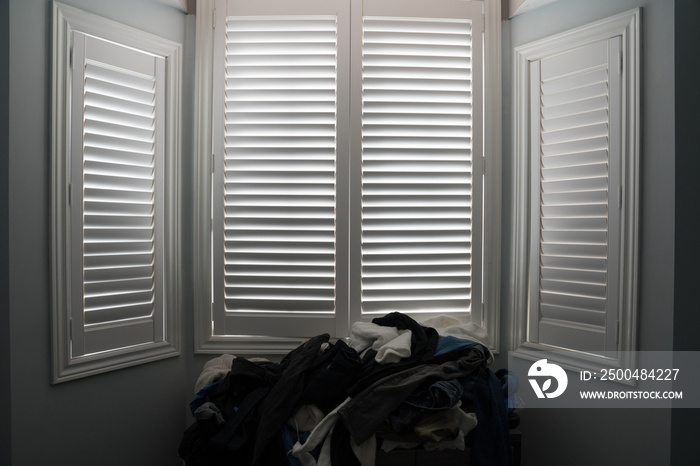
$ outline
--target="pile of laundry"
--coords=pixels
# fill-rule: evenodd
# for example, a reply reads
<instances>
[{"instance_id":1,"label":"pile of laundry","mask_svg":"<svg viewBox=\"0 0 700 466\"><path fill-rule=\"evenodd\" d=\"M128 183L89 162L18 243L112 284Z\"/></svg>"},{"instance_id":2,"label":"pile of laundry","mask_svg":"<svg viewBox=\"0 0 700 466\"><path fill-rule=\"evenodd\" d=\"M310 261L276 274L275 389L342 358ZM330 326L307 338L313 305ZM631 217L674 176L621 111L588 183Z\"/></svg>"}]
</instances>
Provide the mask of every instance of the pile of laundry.
<instances>
[{"instance_id":1,"label":"pile of laundry","mask_svg":"<svg viewBox=\"0 0 700 466\"><path fill-rule=\"evenodd\" d=\"M478 326L442 316L419 323L407 315L395 312L368 322L354 323L349 341L331 341L327 333L311 338L287 354L280 362L223 355L207 362L196 384L195 397L190 405L195 421L184 433L179 449L180 456L188 466L209 465L280 466L373 466L377 449L412 448L434 449L471 447L473 465L511 465L506 402L508 375L500 371L493 373L488 366L493 360L485 331Z\"/></svg>"}]
</instances>

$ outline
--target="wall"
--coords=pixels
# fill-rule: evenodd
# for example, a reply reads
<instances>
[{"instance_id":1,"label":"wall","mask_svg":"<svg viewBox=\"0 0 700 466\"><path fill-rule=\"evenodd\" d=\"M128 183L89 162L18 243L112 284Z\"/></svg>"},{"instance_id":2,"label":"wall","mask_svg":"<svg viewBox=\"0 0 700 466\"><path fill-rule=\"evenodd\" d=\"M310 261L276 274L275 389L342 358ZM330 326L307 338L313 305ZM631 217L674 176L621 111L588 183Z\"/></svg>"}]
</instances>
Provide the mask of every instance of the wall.
<instances>
[{"instance_id":1,"label":"wall","mask_svg":"<svg viewBox=\"0 0 700 466\"><path fill-rule=\"evenodd\" d=\"M700 326L700 314L698 314L697 293L698 264L700 260L700 244L697 239L700 222L700 205L697 201L698 196L697 175L700 171L700 160L698 156L697 139L698 109L700 105L700 89L697 84L697 77L700 70L700 49L689 44L697 44L697 19L700 15L700 4L694 0L675 0L675 121L676 125L675 144L675 197L689 202L676 202L675 233L674 327L674 351L699 351L700 347L697 336L697 330ZM699 409L673 410L671 434L671 464L683 464L691 458L697 458L698 419Z\"/></svg>"},{"instance_id":2,"label":"wall","mask_svg":"<svg viewBox=\"0 0 700 466\"><path fill-rule=\"evenodd\" d=\"M2 134L9 118L9 161L0 158L0 176L7 165L9 179L7 200L2 192L0 216L7 205L10 219L1 226L8 229L9 243L9 263L0 262L1 286L5 286L5 270L9 271L9 326L2 314L0 341L9 341L10 361L9 380L5 375L7 349L0 347L0 364L3 370L0 392L2 423L11 422L11 440L6 441L5 428L1 425L0 463L6 464L11 454L11 464L18 466L52 464L101 465L178 465L177 447L185 425L184 410L191 396L191 385L185 380L187 357L183 356L52 386L50 382L50 291L49 262L50 108L51 44L51 3L46 0L10 0L9 5L3 0L0 11L1 70L6 70L4 55L9 31L9 112L1 97L0 144L5 144ZM192 32L188 30L192 23L185 14L156 0L66 0L68 4L182 43ZM183 159L191 160L191 118L186 117L183 123ZM185 85L191 86L192 55L185 55ZM7 415L4 383L10 383L12 416ZM190 294L188 277L183 277L185 300ZM183 101L183 111L191 115L191 104ZM6 80L0 72L0 89L4 89ZM190 346L182 354L191 354ZM183 231L183 241L189 237Z\"/></svg>"},{"instance_id":3,"label":"wall","mask_svg":"<svg viewBox=\"0 0 700 466\"><path fill-rule=\"evenodd\" d=\"M9 228L8 213L8 183L9 107L9 0L0 0L0 371L3 375L0 379L0 412L9 414L0 418L0 465L9 464L11 451L10 436L10 379L3 374L9 374L10 368L9 311L9 255L8 232Z\"/></svg>"},{"instance_id":4,"label":"wall","mask_svg":"<svg viewBox=\"0 0 700 466\"><path fill-rule=\"evenodd\" d=\"M50 386L49 230L51 10L47 0L0 0L0 246L0 373L11 375L0 380L0 464L27 465L47 464L112 465L179 465L176 452L183 428L191 421L185 410L196 378L207 356L192 357L193 339L191 248L183 247L183 356L58 385ZM674 2L670 0L561 0L503 23L504 121L504 275L507 270L510 195L507 180L512 179L512 49L519 45L639 6L643 7L642 224L640 292L640 350L670 350L674 335L674 236L675 188L691 189L696 181L684 177L682 186L674 184L674 161L697 162L697 151L687 138L682 141L684 153L674 150ZM525 410L522 421L524 465L597 464L670 464L671 413L660 410L569 410L563 411ZM69 4L184 43L183 108L183 193L192 193L192 98L194 62L194 19L155 0L65 0ZM183 196L182 218L191 218L191 196ZM182 245L191 244L192 229L183 221ZM507 311L502 322L503 342L509 338ZM503 303L508 303L508 281L504 280ZM693 83L694 76L688 70L683 83ZM675 323L677 332L684 326L682 321ZM687 265L675 274L692 270Z\"/></svg>"},{"instance_id":5,"label":"wall","mask_svg":"<svg viewBox=\"0 0 700 466\"><path fill-rule=\"evenodd\" d=\"M674 239L674 0L558 0L552 3L504 22L503 54L504 118L504 230L506 239L512 225L508 216L512 209L512 196L506 180L512 179L513 161L512 139L513 51L517 46L639 7L643 8L642 23L641 208L639 350L672 350L673 333ZM561 410L525 409L522 414L523 450L523 465L644 464L669 464L671 416L670 410L623 410L603 409ZM508 302L508 281L504 280L504 302ZM501 330L506 342L510 333L506 323ZM504 259L509 256L508 245L504 244Z\"/></svg>"}]
</instances>

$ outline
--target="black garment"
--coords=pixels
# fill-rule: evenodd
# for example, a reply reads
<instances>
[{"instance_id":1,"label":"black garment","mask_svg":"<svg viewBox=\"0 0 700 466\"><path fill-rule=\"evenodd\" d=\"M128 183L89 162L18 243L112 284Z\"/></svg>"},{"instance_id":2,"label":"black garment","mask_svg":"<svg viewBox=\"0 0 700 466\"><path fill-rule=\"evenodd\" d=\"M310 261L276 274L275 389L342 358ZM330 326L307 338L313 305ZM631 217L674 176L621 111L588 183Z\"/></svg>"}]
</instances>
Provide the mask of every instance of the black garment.
<instances>
[{"instance_id":1,"label":"black garment","mask_svg":"<svg viewBox=\"0 0 700 466\"><path fill-rule=\"evenodd\" d=\"M261 403L257 433L255 440L255 448L252 466L265 466L286 465L286 455L281 436L281 430L286 421L290 418L296 407L303 391L306 381L307 371L311 366L320 353L321 345L328 342L331 337L327 334L323 334L309 340L286 355L284 359L280 362L281 374L269 393Z\"/></svg>"},{"instance_id":2,"label":"black garment","mask_svg":"<svg viewBox=\"0 0 700 466\"><path fill-rule=\"evenodd\" d=\"M185 432L178 451L180 456L188 466L200 466L251 465L253 457L253 439L255 438L259 403L270 390L269 386L259 386L250 390L244 397L239 391L242 400L233 407L233 402L229 403L227 398L225 405L231 408L231 412L227 414L227 418L223 426L219 426L213 416L210 420L202 419L191 425ZM224 392L220 392L220 400L224 397Z\"/></svg>"},{"instance_id":3,"label":"black garment","mask_svg":"<svg viewBox=\"0 0 700 466\"><path fill-rule=\"evenodd\" d=\"M322 344L328 342L329 334L323 334L309 340L286 355L280 363L254 363L243 358L234 359L231 370L217 392L207 396L205 401L214 403L225 417L225 423L219 427L214 420L199 420L185 431L179 450L180 457L185 460L188 466L224 466L286 466L287 462L280 432L282 427L295 408L305 385L307 372L319 354Z\"/></svg>"},{"instance_id":4,"label":"black garment","mask_svg":"<svg viewBox=\"0 0 700 466\"><path fill-rule=\"evenodd\" d=\"M308 383L298 404L314 404L326 414L333 410L348 397L347 389L357 379L362 367L362 361L356 350L350 347L344 341L339 340L327 351L316 359L309 371Z\"/></svg>"},{"instance_id":5,"label":"black garment","mask_svg":"<svg viewBox=\"0 0 700 466\"><path fill-rule=\"evenodd\" d=\"M360 466L360 462L355 455L351 447L351 441L350 434L342 422L337 422L333 428L331 436L331 466Z\"/></svg>"},{"instance_id":6,"label":"black garment","mask_svg":"<svg viewBox=\"0 0 700 466\"><path fill-rule=\"evenodd\" d=\"M393 374L415 366L419 364L432 361L439 338L437 331L433 328L422 326L409 316L398 312L394 312L382 317L373 319L373 323L383 326L394 327L400 330L411 330L411 356L395 363L387 364L380 364L375 361L376 351L369 349L363 358L363 369L357 382L348 391L349 396L354 397L378 381Z\"/></svg>"},{"instance_id":7,"label":"black garment","mask_svg":"<svg viewBox=\"0 0 700 466\"><path fill-rule=\"evenodd\" d=\"M245 398L234 415L210 440L207 448L211 450L211 454L216 460L216 464L225 464L230 463L229 458L236 457L236 464L246 465L251 463L253 456L253 445L252 440L256 434L257 414L260 401L269 393L269 387L259 387L250 392Z\"/></svg>"}]
</instances>

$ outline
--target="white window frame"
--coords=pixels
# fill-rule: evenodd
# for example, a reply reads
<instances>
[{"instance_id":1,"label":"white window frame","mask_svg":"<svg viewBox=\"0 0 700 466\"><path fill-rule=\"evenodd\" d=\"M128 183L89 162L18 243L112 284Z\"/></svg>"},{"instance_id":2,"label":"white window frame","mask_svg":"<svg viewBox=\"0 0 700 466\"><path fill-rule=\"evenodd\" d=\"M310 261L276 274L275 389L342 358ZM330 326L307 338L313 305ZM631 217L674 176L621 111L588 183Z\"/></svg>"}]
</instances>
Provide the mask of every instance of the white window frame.
<instances>
[{"instance_id":1,"label":"white window frame","mask_svg":"<svg viewBox=\"0 0 700 466\"><path fill-rule=\"evenodd\" d=\"M514 356L532 360L540 359L539 351L548 350L547 357L572 370L609 368L633 368L635 364L634 351L637 347L639 215L639 160L640 142L639 123L640 101L640 29L641 9L635 9L588 25L517 47L514 56L514 140L513 203L514 207L511 267L511 281L514 285L511 306L512 325L510 346ZM622 106L623 121L620 135L622 139L621 170L622 198L619 268L619 301L609 309L618 323L617 349L602 353L584 352L571 349L547 346L528 340L530 271L531 222L530 201L531 178L530 103L530 63L534 61L618 36L622 38L623 61Z\"/></svg>"},{"instance_id":2,"label":"white window frame","mask_svg":"<svg viewBox=\"0 0 700 466\"><path fill-rule=\"evenodd\" d=\"M180 343L180 305L178 292L180 279L179 209L180 205L179 181L180 147L179 141L180 117L181 44L133 28L54 1L53 8L52 143L52 157L51 188L52 198L51 221L52 347L52 382L57 383L178 355ZM81 311L72 304L71 289L73 285L71 275L72 239L78 238L78 245L82 240L69 205L81 202L79 190L71 196L71 123L76 111L83 113L71 105L71 94L74 82L71 66L74 33L83 34L162 58L165 62L165 77L162 91L164 110L164 118L157 130L164 132L163 166L157 168L165 175L155 181L162 189L162 206L163 222L157 224L156 236L162 245L159 254L163 255L163 266L155 271L158 282L162 284L162 293L157 293L154 324L162 327L162 337L153 338L153 342L129 346L114 347L77 357L72 354L72 314Z\"/></svg>"},{"instance_id":3,"label":"white window frame","mask_svg":"<svg viewBox=\"0 0 700 466\"><path fill-rule=\"evenodd\" d=\"M214 148L212 142L212 110L216 103L212 101L214 59L214 28L224 27L225 14L216 14L216 0L198 0L195 103L195 145L197 162L195 166L194 264L195 284L195 351L199 353L218 353L234 350L239 354L284 354L298 344L298 339L213 335L211 311L212 270L211 265L211 203L213 158ZM484 327L488 332L493 350L497 351L499 346L500 283L501 265L501 21L501 0L484 0L484 102L488 102L484 111L484 155L484 185L489 187L484 192L484 212L494 212L496 215L485 215L483 222L483 278L482 305L471 314L472 321ZM362 0L347 0L343 15L339 16L339 27L358 27L360 23L350 26L350 15L361 17ZM338 280L349 280L350 286L355 286L359 278L350 276L357 267L339 262ZM350 134L339 133L339 163L353 163L343 159L343 147L359 128L351 128ZM338 243L348 243L347 236L356 233L351 225L338 230ZM338 295L339 308L358 307L359 303L351 302L350 297ZM339 47L338 60L348 60L356 52ZM347 91L338 87L338 100L347 99ZM347 189L348 180L339 180L337 189ZM347 115L339 114L338 119L348 119ZM358 310L350 309L349 315L357 314ZM337 215L349 215L341 210ZM350 102L351 109L358 102Z\"/></svg>"}]
</instances>

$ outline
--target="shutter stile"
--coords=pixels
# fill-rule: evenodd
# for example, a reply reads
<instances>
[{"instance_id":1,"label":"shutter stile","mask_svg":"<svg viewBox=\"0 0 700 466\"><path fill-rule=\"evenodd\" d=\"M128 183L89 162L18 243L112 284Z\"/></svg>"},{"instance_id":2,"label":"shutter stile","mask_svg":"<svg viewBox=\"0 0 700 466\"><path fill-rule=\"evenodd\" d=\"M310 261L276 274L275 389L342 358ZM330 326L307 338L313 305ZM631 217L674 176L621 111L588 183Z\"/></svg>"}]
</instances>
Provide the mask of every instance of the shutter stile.
<instances>
[{"instance_id":1,"label":"shutter stile","mask_svg":"<svg viewBox=\"0 0 700 466\"><path fill-rule=\"evenodd\" d=\"M365 17L363 22L362 171L362 314L381 314L395 310L406 313L468 313L472 304L472 225L473 181L471 21L456 20Z\"/></svg>"},{"instance_id":2,"label":"shutter stile","mask_svg":"<svg viewBox=\"0 0 700 466\"><path fill-rule=\"evenodd\" d=\"M247 322L255 335L255 327L261 325L269 336L301 336L315 332L319 328L293 319L302 316L333 316L335 312L335 198L336 126L336 19L333 15L308 17L229 17L226 23L225 125L224 168L224 303L226 316L234 318L223 333L234 334ZM259 323L262 315L279 316L278 325Z\"/></svg>"}]
</instances>

